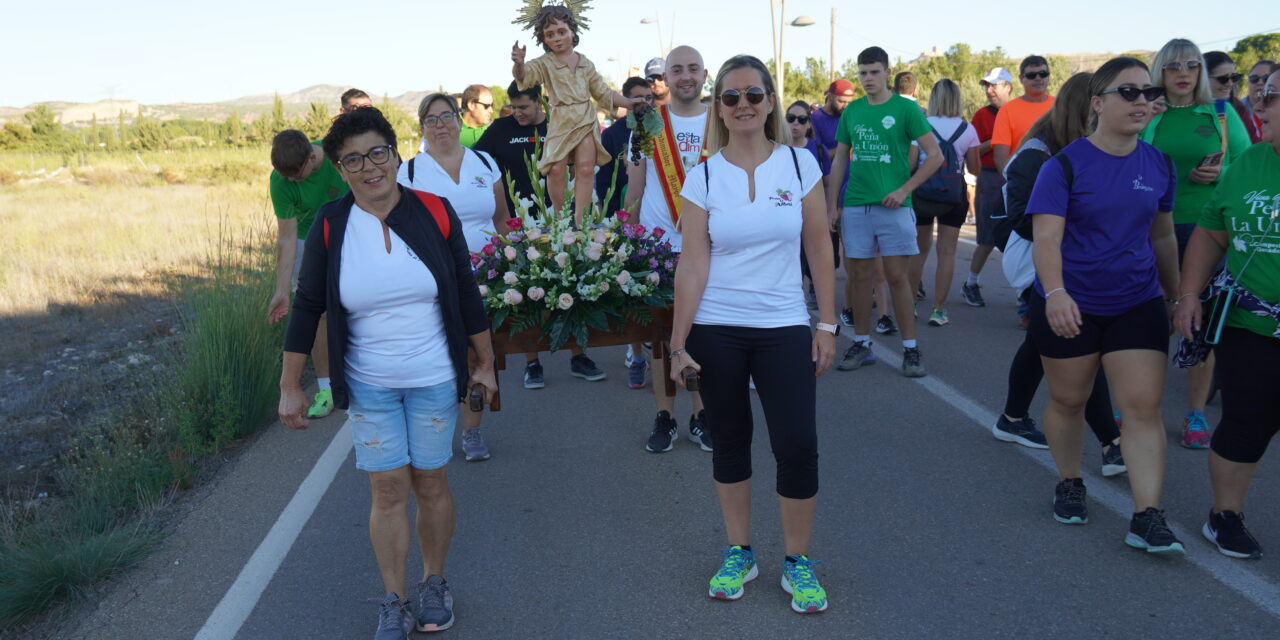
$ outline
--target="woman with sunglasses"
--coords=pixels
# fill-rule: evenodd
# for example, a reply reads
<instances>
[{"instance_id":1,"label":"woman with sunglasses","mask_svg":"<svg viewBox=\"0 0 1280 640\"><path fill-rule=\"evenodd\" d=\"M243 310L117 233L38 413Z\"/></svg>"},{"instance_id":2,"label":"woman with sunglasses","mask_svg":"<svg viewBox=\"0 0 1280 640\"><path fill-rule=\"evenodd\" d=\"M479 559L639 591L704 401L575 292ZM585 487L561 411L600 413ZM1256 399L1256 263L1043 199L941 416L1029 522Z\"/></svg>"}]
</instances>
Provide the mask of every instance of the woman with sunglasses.
<instances>
[{"instance_id":1,"label":"woman with sunglasses","mask_svg":"<svg viewBox=\"0 0 1280 640\"><path fill-rule=\"evenodd\" d=\"M1239 287L1215 348L1222 399L1222 416L1213 434L1208 466L1213 490L1213 506L1201 533L1225 555L1236 558L1261 558L1262 548L1244 526L1243 503L1257 464L1280 427L1280 330L1280 255L1274 248L1280 236L1280 199L1275 190L1280 183L1280 72L1270 76L1254 108L1263 122L1264 143L1249 148L1221 181L1204 210L1186 252L1174 322L1179 334L1192 341L1201 330L1214 334L1218 327L1208 326L1198 299L1214 268L1225 256L1227 273Z\"/></svg>"},{"instance_id":2,"label":"woman with sunglasses","mask_svg":"<svg viewBox=\"0 0 1280 640\"><path fill-rule=\"evenodd\" d=\"M1032 216L1036 294L1031 296L1030 331L1042 359L1050 395L1044 414L1043 428L1060 476L1053 503L1053 518L1068 525L1088 522L1086 491L1080 472L1083 432L1082 415L1100 364L1106 373L1124 418L1124 449L1134 506L1126 544L1155 553L1184 553L1183 546L1170 530L1159 507L1167 450L1160 409L1169 333L1169 307L1178 285L1176 245L1171 221L1176 181L1174 166L1167 156L1138 138L1149 119L1151 102L1165 92L1152 84L1147 65L1133 57L1112 58L1096 71L1089 85L1094 132L1071 143L1041 167L1025 211Z\"/></svg>"},{"instance_id":3,"label":"woman with sunglasses","mask_svg":"<svg viewBox=\"0 0 1280 640\"><path fill-rule=\"evenodd\" d=\"M352 189L349 194L322 207L307 238L298 288L285 340L279 417L291 429L307 429L299 377L321 313L326 313L331 361L338 364L331 372L335 405L347 410L357 467L369 474L372 501L368 529L385 592L379 616L377 640L406 640L409 628L435 632L453 626L453 597L444 576L444 565L454 528L455 510L446 474L461 399L470 387L482 385L486 402L496 388L491 341L479 291L473 276L463 224L447 200L403 188L394 179L399 163L394 129L376 108L362 108L336 117L324 140L323 150ZM424 565L415 605L403 599L411 527L406 509L410 490L416 498L416 528ZM468 349L479 354L469 372Z\"/></svg>"},{"instance_id":4,"label":"woman with sunglasses","mask_svg":"<svg viewBox=\"0 0 1280 640\"><path fill-rule=\"evenodd\" d=\"M714 83L714 102L703 152L715 154L687 176L682 192L683 251L677 269L671 359L672 377L683 386L685 370L697 371L714 446L713 474L728 538L722 565L710 581L708 596L732 601L743 597L743 585L759 576L751 545L752 409L747 380L753 377L766 419L771 447L777 464L776 488L782 519L785 553L780 584L791 596L791 609L802 614L825 611L829 603L808 555L818 486L816 419L816 379L830 367L835 353L834 269L824 205L821 170L813 157L785 144L790 138L768 68L754 56L738 55L723 63ZM804 246L817 292L820 322L813 333L800 285L802 272L795 259Z\"/></svg>"},{"instance_id":5,"label":"woman with sunglasses","mask_svg":"<svg viewBox=\"0 0 1280 640\"><path fill-rule=\"evenodd\" d=\"M1177 170L1177 187L1173 214L1180 261L1196 221L1222 174L1251 143L1243 123L1233 109L1226 108L1224 103L1214 103L1207 68L1196 45L1186 39L1174 39L1165 44L1153 59L1154 82L1166 89L1168 109L1152 118L1140 138L1170 156ZM1187 412L1183 421L1180 444L1190 449L1206 449L1209 443L1209 429L1204 413L1212 381L1212 358L1205 365L1188 369Z\"/></svg>"},{"instance_id":6,"label":"woman with sunglasses","mask_svg":"<svg viewBox=\"0 0 1280 640\"><path fill-rule=\"evenodd\" d=\"M1228 53L1218 51L1204 52L1204 61L1210 81L1211 96L1216 101L1224 101L1232 107L1240 118L1249 136L1250 141L1255 144L1262 140L1259 125L1251 114L1247 105L1237 95L1237 88L1241 86L1243 75L1235 70L1235 63Z\"/></svg>"},{"instance_id":7,"label":"woman with sunglasses","mask_svg":"<svg viewBox=\"0 0 1280 640\"><path fill-rule=\"evenodd\" d=\"M460 134L464 121L460 109L452 96L442 93L431 93L419 101L418 114L422 137L427 143L427 150L399 166L397 182L411 189L432 193L448 199L461 222L463 234L470 252L475 253L481 250L493 232L505 233L508 214L500 169L495 160L485 152L471 149L461 143ZM479 430L483 412L471 411L469 404L464 406L464 427L461 443L466 461L484 461L492 455Z\"/></svg>"}]
</instances>

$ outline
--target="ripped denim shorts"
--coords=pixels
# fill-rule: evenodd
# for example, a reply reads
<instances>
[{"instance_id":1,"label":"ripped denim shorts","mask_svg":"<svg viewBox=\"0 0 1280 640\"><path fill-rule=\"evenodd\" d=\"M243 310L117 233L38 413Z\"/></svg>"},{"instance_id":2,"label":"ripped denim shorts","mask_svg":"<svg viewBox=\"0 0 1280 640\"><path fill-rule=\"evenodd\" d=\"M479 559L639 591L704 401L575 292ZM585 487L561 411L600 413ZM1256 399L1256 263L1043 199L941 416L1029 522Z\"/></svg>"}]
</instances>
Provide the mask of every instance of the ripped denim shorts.
<instances>
[{"instance_id":1,"label":"ripped denim shorts","mask_svg":"<svg viewBox=\"0 0 1280 640\"><path fill-rule=\"evenodd\" d=\"M454 381L418 388L394 389L372 385L348 378L349 395L348 422L352 433L357 468L371 472L389 471L411 463L414 468L429 470L444 467L452 457L452 443L459 416L459 404Z\"/></svg>"}]
</instances>

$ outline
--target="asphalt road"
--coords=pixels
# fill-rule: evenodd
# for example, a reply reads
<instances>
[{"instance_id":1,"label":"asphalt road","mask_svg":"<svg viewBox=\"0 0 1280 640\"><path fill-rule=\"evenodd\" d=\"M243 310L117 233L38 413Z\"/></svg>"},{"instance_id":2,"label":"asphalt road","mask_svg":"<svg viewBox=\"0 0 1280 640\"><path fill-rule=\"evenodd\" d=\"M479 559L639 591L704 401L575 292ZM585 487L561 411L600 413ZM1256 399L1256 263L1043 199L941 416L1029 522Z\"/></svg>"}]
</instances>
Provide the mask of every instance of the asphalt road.
<instances>
[{"instance_id":1,"label":"asphalt road","mask_svg":"<svg viewBox=\"0 0 1280 640\"><path fill-rule=\"evenodd\" d=\"M609 380L593 383L570 377L566 353L544 356L549 386L533 393L520 388L520 358L502 375L504 410L486 417L484 432L494 458L469 464L458 453L449 469L459 517L447 570L456 600L457 625L445 635L457 638L736 638L741 637L982 638L1275 637L1280 609L1280 555L1249 563L1222 557L1198 533L1211 501L1204 452L1178 448L1186 376L1171 369L1164 406L1170 446L1165 507L1189 551L1185 558L1155 558L1123 545L1130 508L1125 477L1101 479L1099 446L1087 437L1085 455L1092 518L1087 526L1061 526L1049 515L1055 476L1047 453L993 440L987 428L1003 404L1008 361L1025 335L1016 328L1013 294L999 272L998 253L983 274L987 308L971 309L953 295L950 326L935 329L917 321L928 378L906 380L893 364L901 350L897 337L877 338L882 363L859 371L827 373L818 385L821 488L811 554L832 603L824 615L797 616L778 584L783 556L771 458L763 428L755 440L754 543L762 575L737 603L709 600L704 591L726 541L711 481L710 457L686 439L687 399L677 401L682 438L671 453L657 455L642 449L653 417L652 392L627 389L622 348L590 350ZM77 615L78 625L58 638L193 638L233 637L248 639L371 637L382 589L367 536L368 485L345 441L330 450L336 471L328 485L320 461L343 422L337 414L300 433L276 425L243 449L213 483L182 503L183 516L164 548ZM1250 527L1266 550L1280 554L1280 517L1275 462L1267 459L1260 467L1247 508ZM957 273L965 274L972 245L962 242ZM315 498L313 513L296 497L300 485ZM421 570L416 550L410 557L410 579ZM1032 410L1040 415L1043 390Z\"/></svg>"}]
</instances>

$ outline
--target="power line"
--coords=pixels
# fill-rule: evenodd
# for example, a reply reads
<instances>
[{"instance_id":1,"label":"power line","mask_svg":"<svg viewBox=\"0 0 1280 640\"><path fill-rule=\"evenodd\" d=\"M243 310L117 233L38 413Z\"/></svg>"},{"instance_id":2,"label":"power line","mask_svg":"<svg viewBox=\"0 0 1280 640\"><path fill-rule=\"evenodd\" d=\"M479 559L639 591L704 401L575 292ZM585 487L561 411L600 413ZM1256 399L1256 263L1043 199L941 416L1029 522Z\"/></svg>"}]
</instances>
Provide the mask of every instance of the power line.
<instances>
[{"instance_id":1,"label":"power line","mask_svg":"<svg viewBox=\"0 0 1280 640\"><path fill-rule=\"evenodd\" d=\"M1204 45L1220 43L1220 42L1237 41L1249 37L1257 35L1263 35L1278 32L1280 32L1280 27L1279 27L1242 35L1210 41L1200 42L1199 44Z\"/></svg>"}]
</instances>

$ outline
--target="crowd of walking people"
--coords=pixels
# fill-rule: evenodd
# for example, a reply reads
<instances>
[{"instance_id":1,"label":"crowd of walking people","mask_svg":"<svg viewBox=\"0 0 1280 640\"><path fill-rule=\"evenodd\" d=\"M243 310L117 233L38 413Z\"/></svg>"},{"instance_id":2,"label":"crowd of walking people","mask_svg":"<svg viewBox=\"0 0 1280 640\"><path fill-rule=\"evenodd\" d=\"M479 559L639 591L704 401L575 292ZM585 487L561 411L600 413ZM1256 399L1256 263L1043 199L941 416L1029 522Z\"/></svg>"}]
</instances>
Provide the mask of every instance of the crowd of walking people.
<instances>
[{"instance_id":1,"label":"crowd of walking people","mask_svg":"<svg viewBox=\"0 0 1280 640\"><path fill-rule=\"evenodd\" d=\"M279 411L283 424L298 429L336 409L346 410L359 469L371 480L369 532L384 588L376 639L453 626L453 594L444 575L456 515L446 473L461 420L461 449L467 462L493 457L480 431L483 413L466 401L474 387L488 400L497 389L490 329L470 261L524 200L554 193L553 211L579 216L594 196L609 213L626 209L648 229L661 228L679 258L668 349L636 342L626 352L629 388L653 387L656 411L642 448L660 455L678 443L677 401L657 372L668 370L679 387L695 372L699 389L689 389L688 439L707 452L727 540L706 590L709 597L736 601L760 572L752 546L752 388L760 402L773 456L785 551L779 578L796 613L822 612L830 605L810 555L819 473L816 379L833 367L847 373L878 363L871 334L900 336L903 376L926 377L924 346L948 327L958 240L969 216L976 222L976 249L958 290L964 305L985 307L979 277L996 248L1027 333L1009 363L1007 397L990 430L998 439L1051 452L1058 474L1047 516L1068 525L1088 523L1089 503L1081 469L1084 424L1102 445L1102 476L1128 475L1133 508L1124 543L1152 554L1184 554L1161 506L1167 439L1162 412L1172 342L1188 382L1179 445L1207 451L1213 500L1201 534L1227 557L1257 559L1263 552L1242 517L1250 480L1280 422L1280 367L1280 336L1280 66L1263 60L1243 74L1223 52L1201 52L1190 40L1172 39L1149 61L1117 56L1091 72L1074 73L1052 95L1050 62L1035 55L978 77L988 105L965 114L961 78L940 78L917 103L915 74L895 72L884 49L869 46L857 55L858 78L831 81L820 103L784 102L765 63L749 55L734 56L711 71L695 47L677 46L614 91L576 49L582 30L567 7L547 6L532 23L545 54L530 61L517 44L507 94L511 114L493 118L494 95L484 85L424 97L416 113L424 144L413 158L401 158L395 130L359 89L343 94L342 110L321 142L284 130L272 141L270 189L279 225L278 264L268 320L288 318ZM601 132L591 100L608 110L656 106L665 128L653 155L633 162L626 155L631 134L621 120ZM406 558L415 529L425 564L414 601L403 599ZM587 354L575 347L570 373L590 382L607 377ZM522 386L533 391L548 384L537 353L529 353ZM301 378L309 354L318 380L314 398L305 397ZM1032 398L1043 379L1049 396L1041 421L1031 415ZM1211 426L1203 410L1215 389L1222 401L1222 420ZM405 512L410 492L417 499L416 527ZM842 329L853 339L841 352L835 346ZM935 272L925 277L931 249Z\"/></svg>"}]
</instances>

